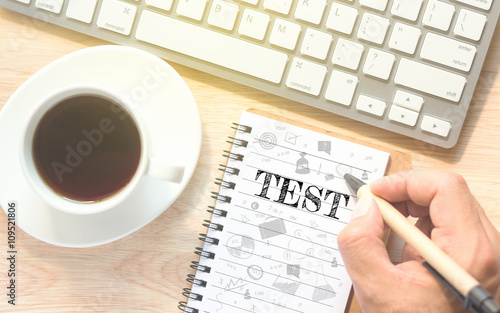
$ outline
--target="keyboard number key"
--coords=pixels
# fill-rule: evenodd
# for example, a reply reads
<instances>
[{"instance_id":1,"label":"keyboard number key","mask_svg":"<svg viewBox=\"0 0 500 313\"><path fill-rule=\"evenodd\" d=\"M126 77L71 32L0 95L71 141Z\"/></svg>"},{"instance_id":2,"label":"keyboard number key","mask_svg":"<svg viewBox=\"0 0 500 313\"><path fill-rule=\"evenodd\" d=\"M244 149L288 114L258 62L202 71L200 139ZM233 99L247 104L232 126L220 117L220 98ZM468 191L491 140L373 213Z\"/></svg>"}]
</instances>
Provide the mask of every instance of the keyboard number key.
<instances>
[{"instance_id":1,"label":"keyboard number key","mask_svg":"<svg viewBox=\"0 0 500 313\"><path fill-rule=\"evenodd\" d=\"M321 60L325 60L329 51L333 37L330 34L322 32L309 28L308 28L305 33L300 52L305 55Z\"/></svg>"},{"instance_id":2,"label":"keyboard number key","mask_svg":"<svg viewBox=\"0 0 500 313\"><path fill-rule=\"evenodd\" d=\"M334 70L332 73L325 95L326 99L346 106L350 106L352 102L353 97L358 81L358 77L350 74L345 73L340 71Z\"/></svg>"},{"instance_id":3,"label":"keyboard number key","mask_svg":"<svg viewBox=\"0 0 500 313\"><path fill-rule=\"evenodd\" d=\"M364 74L376 77L386 81L389 77L395 60L395 55L374 48L370 48L368 52L363 70Z\"/></svg>"},{"instance_id":4,"label":"keyboard number key","mask_svg":"<svg viewBox=\"0 0 500 313\"><path fill-rule=\"evenodd\" d=\"M373 98L368 96L362 95L360 95L357 102L356 107L357 110L363 112L380 117L384 114L386 108L386 104L384 101Z\"/></svg>"},{"instance_id":5,"label":"keyboard number key","mask_svg":"<svg viewBox=\"0 0 500 313\"><path fill-rule=\"evenodd\" d=\"M96 26L125 35L130 35L131 29L136 15L137 7L133 5L116 0L104 0L102 4Z\"/></svg>"},{"instance_id":6,"label":"keyboard number key","mask_svg":"<svg viewBox=\"0 0 500 313\"><path fill-rule=\"evenodd\" d=\"M249 9L245 9L238 30L239 34L245 36L257 39L258 40L263 40L267 30L270 19L269 15L256 11Z\"/></svg>"},{"instance_id":7,"label":"keyboard number key","mask_svg":"<svg viewBox=\"0 0 500 313\"><path fill-rule=\"evenodd\" d=\"M237 5L220 0L214 0L213 2L207 22L210 25L218 27L224 29L228 30L232 30L234 26L239 10L239 8Z\"/></svg>"},{"instance_id":8,"label":"keyboard number key","mask_svg":"<svg viewBox=\"0 0 500 313\"><path fill-rule=\"evenodd\" d=\"M61 11L63 4L64 0L36 0L35 5L38 8L54 13L59 14Z\"/></svg>"},{"instance_id":9,"label":"keyboard number key","mask_svg":"<svg viewBox=\"0 0 500 313\"><path fill-rule=\"evenodd\" d=\"M326 73L326 67L308 61L303 59L298 58L294 58L291 67L286 83L287 87L307 93L316 96L318 96L321 90L324 80Z\"/></svg>"},{"instance_id":10,"label":"keyboard number key","mask_svg":"<svg viewBox=\"0 0 500 313\"><path fill-rule=\"evenodd\" d=\"M448 136L451 129L451 123L445 120L438 118L426 115L422 118L422 122L420 126L423 131L429 132L442 137L446 137Z\"/></svg>"}]
</instances>

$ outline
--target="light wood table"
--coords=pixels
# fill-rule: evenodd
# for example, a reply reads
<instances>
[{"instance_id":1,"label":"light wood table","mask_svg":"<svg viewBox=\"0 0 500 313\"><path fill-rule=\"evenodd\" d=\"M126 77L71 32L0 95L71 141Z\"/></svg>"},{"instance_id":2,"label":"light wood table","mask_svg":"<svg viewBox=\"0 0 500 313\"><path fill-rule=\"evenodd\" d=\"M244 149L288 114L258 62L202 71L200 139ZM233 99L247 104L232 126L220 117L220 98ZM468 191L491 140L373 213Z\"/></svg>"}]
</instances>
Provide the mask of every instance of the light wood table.
<instances>
[{"instance_id":1,"label":"light wood table","mask_svg":"<svg viewBox=\"0 0 500 313\"><path fill-rule=\"evenodd\" d=\"M190 261L196 259L193 250L199 245L198 234L206 231L201 222L209 217L205 207L213 202L209 192L218 190L212 179L221 176L216 165L225 161L220 152L231 147L224 141L231 133L230 124L238 120L242 109L255 108L285 116L347 135L364 139L412 154L414 158L413 167L446 170L460 173L466 178L472 190L496 225L500 225L500 122L500 79L498 75L500 63L500 41L497 37L493 42L480 79L461 138L457 146L450 150L443 149L334 115L176 64L171 64L186 81L198 103L203 124L203 145L197 169L187 189L173 205L154 221L138 231L118 241L98 247L81 249L63 248L44 243L22 232L18 234L18 303L14 309L6 304L7 240L6 236L7 222L5 214L0 214L0 312L162 312L177 313L177 302L185 299L181 294L183 288L188 287L186 275L193 272L189 267ZM0 109L17 88L34 73L56 59L76 50L106 43L102 41L49 24L38 23L32 19L0 8ZM355 303L350 312L361 312Z\"/></svg>"}]
</instances>

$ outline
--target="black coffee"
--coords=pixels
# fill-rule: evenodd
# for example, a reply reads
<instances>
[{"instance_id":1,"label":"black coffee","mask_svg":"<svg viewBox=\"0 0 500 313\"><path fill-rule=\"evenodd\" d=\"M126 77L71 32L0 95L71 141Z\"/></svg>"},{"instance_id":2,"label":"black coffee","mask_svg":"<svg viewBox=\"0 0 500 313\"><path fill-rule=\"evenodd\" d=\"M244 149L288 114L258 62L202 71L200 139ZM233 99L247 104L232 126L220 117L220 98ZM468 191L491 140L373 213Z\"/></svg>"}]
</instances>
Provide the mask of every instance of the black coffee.
<instances>
[{"instance_id":1,"label":"black coffee","mask_svg":"<svg viewBox=\"0 0 500 313\"><path fill-rule=\"evenodd\" d=\"M130 182L138 167L141 151L141 141L138 129L130 115L117 104L107 99L92 95L83 95L67 99L57 104L44 115L36 128L33 143L33 156L37 170L44 181L53 191L65 198L80 202L95 202L104 200L120 191Z\"/></svg>"}]
</instances>

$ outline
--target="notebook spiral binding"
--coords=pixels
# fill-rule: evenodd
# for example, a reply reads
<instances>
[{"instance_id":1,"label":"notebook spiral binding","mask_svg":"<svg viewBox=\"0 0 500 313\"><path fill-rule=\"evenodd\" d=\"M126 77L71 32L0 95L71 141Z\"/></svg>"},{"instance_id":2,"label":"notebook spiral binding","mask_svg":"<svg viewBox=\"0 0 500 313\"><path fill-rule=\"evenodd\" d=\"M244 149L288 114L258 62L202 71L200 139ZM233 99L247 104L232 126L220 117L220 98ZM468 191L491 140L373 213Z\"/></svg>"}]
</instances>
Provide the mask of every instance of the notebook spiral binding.
<instances>
[{"instance_id":1,"label":"notebook spiral binding","mask_svg":"<svg viewBox=\"0 0 500 313\"><path fill-rule=\"evenodd\" d=\"M215 253L206 250L202 247L196 247L194 253L200 257L200 261L192 261L190 267L197 272L210 273L211 267L202 264L205 259L215 259ZM220 194L225 190L230 190L235 189L236 184L222 179L216 178L215 184L221 187L219 192L212 192L212 197L216 202L231 203L232 198L226 195ZM203 295L192 292L191 288L183 288L182 295L189 299L196 301L202 301ZM195 275L189 274L186 279L190 284L205 288L207 286L207 282L201 279L197 279ZM206 244L215 245L219 245L219 239L205 234L199 234L199 240ZM215 206L208 206L207 212L213 215L226 218L228 211L220 209ZM201 312L197 308L189 307L186 301L180 301L178 307L183 313L197 313ZM202 225L213 231L222 231L224 227L222 224L212 222L211 220L205 220ZM219 164L219 170L230 175L237 176L241 171L237 168ZM240 154L225 150L223 156L234 161L243 161L244 156ZM234 123L231 128L236 130L236 132L251 133L252 127ZM233 137L229 137L228 143L242 147L247 147L248 141Z\"/></svg>"}]
</instances>

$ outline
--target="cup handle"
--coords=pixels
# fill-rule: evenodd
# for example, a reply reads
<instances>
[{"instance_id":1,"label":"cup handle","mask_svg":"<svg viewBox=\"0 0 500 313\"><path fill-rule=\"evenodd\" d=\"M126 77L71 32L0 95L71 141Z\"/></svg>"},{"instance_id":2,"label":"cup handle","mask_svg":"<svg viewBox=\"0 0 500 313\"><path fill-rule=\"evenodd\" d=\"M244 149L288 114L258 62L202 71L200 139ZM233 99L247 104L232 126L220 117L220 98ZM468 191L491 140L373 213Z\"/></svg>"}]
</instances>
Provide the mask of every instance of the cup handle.
<instances>
[{"instance_id":1,"label":"cup handle","mask_svg":"<svg viewBox=\"0 0 500 313\"><path fill-rule=\"evenodd\" d=\"M148 169L146 174L151 177L157 178L166 181L174 183L179 183L182 181L185 169L185 167L180 165L176 165L169 163L165 160L161 158L155 157L151 157L150 160Z\"/></svg>"}]
</instances>

